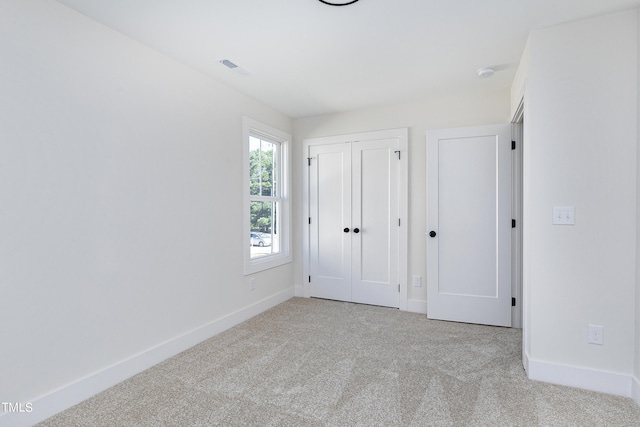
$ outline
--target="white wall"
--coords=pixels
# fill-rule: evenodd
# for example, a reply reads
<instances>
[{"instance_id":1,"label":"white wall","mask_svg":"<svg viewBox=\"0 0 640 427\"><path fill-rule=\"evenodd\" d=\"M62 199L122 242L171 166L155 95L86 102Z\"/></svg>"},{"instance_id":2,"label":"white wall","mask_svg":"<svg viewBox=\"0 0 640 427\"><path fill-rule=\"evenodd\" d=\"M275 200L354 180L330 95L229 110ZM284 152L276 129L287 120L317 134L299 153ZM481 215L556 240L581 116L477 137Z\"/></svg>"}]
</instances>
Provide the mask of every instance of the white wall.
<instances>
[{"instance_id":1,"label":"white wall","mask_svg":"<svg viewBox=\"0 0 640 427\"><path fill-rule=\"evenodd\" d=\"M535 378L629 395L634 367L634 340L638 337L636 315L638 311L635 294L636 235L638 83L638 60L637 11L630 11L566 24L533 32L530 37L526 84L524 173L525 217L523 222L525 229L524 287L528 318L530 375ZM576 226L553 226L551 220L552 208L559 205L576 206ZM604 346L587 344L587 324L604 325Z\"/></svg>"},{"instance_id":2,"label":"white wall","mask_svg":"<svg viewBox=\"0 0 640 427\"><path fill-rule=\"evenodd\" d=\"M516 73L512 82L510 96L510 102L511 112L510 117L513 119L516 112L522 101L525 94L527 80L530 70L530 59L529 38L521 55L521 56Z\"/></svg>"},{"instance_id":3,"label":"white wall","mask_svg":"<svg viewBox=\"0 0 640 427\"><path fill-rule=\"evenodd\" d=\"M361 110L346 113L298 119L294 120L294 175L300 177L305 171L302 150L302 141L307 138L328 136L385 129L408 127L409 131L409 269L408 288L409 310L426 312L426 133L428 129L447 128L509 122L509 88L505 88L503 92L479 91L475 93L453 94L446 97L432 98L422 102ZM294 181L295 202L294 207L294 247L296 259L295 279L298 286L303 284L301 235L302 231L302 205L302 179ZM409 279L413 274L422 276L423 287L418 288L412 287Z\"/></svg>"},{"instance_id":4,"label":"white wall","mask_svg":"<svg viewBox=\"0 0 640 427\"><path fill-rule=\"evenodd\" d=\"M256 290L250 293L242 272L242 118L243 114L291 133L291 119L50 0L5 0L0 3L0 326L0 402L27 402L69 384L266 299L293 296L293 264L257 274Z\"/></svg>"}]
</instances>

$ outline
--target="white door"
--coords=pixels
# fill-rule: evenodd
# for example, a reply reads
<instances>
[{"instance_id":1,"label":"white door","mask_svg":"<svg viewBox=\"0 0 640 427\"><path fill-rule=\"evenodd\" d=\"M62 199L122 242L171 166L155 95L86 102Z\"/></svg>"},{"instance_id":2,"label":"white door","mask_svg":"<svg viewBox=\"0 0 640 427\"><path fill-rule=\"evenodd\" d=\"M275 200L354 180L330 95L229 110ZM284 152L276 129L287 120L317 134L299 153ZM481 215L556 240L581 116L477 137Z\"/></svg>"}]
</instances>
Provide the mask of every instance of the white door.
<instances>
[{"instance_id":1,"label":"white door","mask_svg":"<svg viewBox=\"0 0 640 427\"><path fill-rule=\"evenodd\" d=\"M309 218L310 224L309 247L310 296L393 307L399 307L399 182L398 139L392 139L309 146Z\"/></svg>"},{"instance_id":2,"label":"white door","mask_svg":"<svg viewBox=\"0 0 640 427\"><path fill-rule=\"evenodd\" d=\"M427 137L427 317L435 319L511 327L511 125L490 126L429 131Z\"/></svg>"},{"instance_id":3,"label":"white door","mask_svg":"<svg viewBox=\"0 0 640 427\"><path fill-rule=\"evenodd\" d=\"M350 144L332 144L328 145L309 147L309 208L310 284L311 296L347 301L351 301L351 148Z\"/></svg>"},{"instance_id":4,"label":"white door","mask_svg":"<svg viewBox=\"0 0 640 427\"><path fill-rule=\"evenodd\" d=\"M398 266L399 232L399 162L396 153L398 149L397 138L376 141L358 142L352 144L352 175L353 179L352 204L352 267L352 301L362 303L394 307L399 307L399 275Z\"/></svg>"}]
</instances>

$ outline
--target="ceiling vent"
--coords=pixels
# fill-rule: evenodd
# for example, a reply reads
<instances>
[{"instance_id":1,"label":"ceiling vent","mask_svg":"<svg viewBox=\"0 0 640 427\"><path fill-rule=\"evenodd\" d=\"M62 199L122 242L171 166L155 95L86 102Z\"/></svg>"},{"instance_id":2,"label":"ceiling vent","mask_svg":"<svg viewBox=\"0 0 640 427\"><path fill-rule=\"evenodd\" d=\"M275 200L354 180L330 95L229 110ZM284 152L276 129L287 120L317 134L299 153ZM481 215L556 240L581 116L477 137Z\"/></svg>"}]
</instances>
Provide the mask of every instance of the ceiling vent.
<instances>
[{"instance_id":1,"label":"ceiling vent","mask_svg":"<svg viewBox=\"0 0 640 427\"><path fill-rule=\"evenodd\" d=\"M219 60L219 62L226 67L240 75L245 76L249 76L250 74L247 70L239 66L233 62L227 59L223 59Z\"/></svg>"}]
</instances>

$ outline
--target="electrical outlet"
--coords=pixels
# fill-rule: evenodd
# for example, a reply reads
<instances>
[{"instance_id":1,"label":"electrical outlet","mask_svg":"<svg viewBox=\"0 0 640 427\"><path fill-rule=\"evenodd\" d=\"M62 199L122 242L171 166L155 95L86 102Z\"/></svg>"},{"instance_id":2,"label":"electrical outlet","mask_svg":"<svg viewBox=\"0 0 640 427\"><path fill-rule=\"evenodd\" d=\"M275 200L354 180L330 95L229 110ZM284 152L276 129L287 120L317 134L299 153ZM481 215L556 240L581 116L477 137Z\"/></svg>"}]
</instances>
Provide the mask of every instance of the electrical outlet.
<instances>
[{"instance_id":1,"label":"electrical outlet","mask_svg":"<svg viewBox=\"0 0 640 427\"><path fill-rule=\"evenodd\" d=\"M249 281L249 290L251 291L255 290L255 278L250 278Z\"/></svg>"},{"instance_id":2,"label":"electrical outlet","mask_svg":"<svg viewBox=\"0 0 640 427\"><path fill-rule=\"evenodd\" d=\"M419 275L414 275L413 278L413 286L416 287L421 287L422 285L421 280L421 276Z\"/></svg>"},{"instance_id":3,"label":"electrical outlet","mask_svg":"<svg viewBox=\"0 0 640 427\"><path fill-rule=\"evenodd\" d=\"M603 345L603 336L604 330L603 332L604 327L601 325L588 325L588 343L591 344Z\"/></svg>"}]
</instances>

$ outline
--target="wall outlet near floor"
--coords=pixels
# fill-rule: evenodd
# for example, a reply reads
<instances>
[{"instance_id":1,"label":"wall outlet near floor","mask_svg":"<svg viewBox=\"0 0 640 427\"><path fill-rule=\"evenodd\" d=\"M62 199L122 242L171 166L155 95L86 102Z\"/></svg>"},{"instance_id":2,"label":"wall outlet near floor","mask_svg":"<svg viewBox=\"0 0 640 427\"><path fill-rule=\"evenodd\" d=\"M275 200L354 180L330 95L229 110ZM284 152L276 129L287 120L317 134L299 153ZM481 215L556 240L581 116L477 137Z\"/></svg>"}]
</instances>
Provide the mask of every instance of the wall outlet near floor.
<instances>
[{"instance_id":1,"label":"wall outlet near floor","mask_svg":"<svg viewBox=\"0 0 640 427\"><path fill-rule=\"evenodd\" d=\"M249 290L251 291L255 290L255 278L250 278L249 281Z\"/></svg>"},{"instance_id":2,"label":"wall outlet near floor","mask_svg":"<svg viewBox=\"0 0 640 427\"><path fill-rule=\"evenodd\" d=\"M603 345L603 339L604 327L601 325L588 325L588 343L591 344Z\"/></svg>"},{"instance_id":3,"label":"wall outlet near floor","mask_svg":"<svg viewBox=\"0 0 640 427\"><path fill-rule=\"evenodd\" d=\"M421 287L422 285L421 280L421 276L419 275L414 275L413 278L413 286L416 287Z\"/></svg>"}]
</instances>

